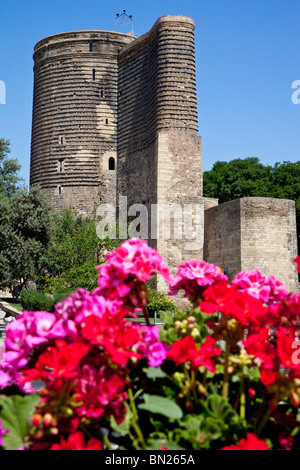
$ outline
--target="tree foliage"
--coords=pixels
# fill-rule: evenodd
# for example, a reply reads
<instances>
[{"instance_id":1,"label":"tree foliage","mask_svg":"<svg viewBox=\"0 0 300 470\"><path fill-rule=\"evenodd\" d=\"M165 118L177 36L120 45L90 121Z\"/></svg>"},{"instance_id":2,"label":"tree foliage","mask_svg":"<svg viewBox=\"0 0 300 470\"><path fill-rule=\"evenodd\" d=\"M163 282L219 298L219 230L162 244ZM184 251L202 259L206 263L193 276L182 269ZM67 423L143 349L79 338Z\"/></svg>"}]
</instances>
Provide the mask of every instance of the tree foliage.
<instances>
[{"instance_id":1,"label":"tree foliage","mask_svg":"<svg viewBox=\"0 0 300 470\"><path fill-rule=\"evenodd\" d=\"M10 141L0 137L0 193L3 193L8 196L12 196L19 189L20 185L23 180L19 177L18 173L21 167L17 159L8 158L10 151Z\"/></svg>"},{"instance_id":2,"label":"tree foliage","mask_svg":"<svg viewBox=\"0 0 300 470\"><path fill-rule=\"evenodd\" d=\"M5 286L30 276L36 278L41 268L41 259L45 255L50 238L50 208L47 197L44 194L38 187L32 187L30 190L24 189L8 198L4 197L0 198L0 285Z\"/></svg>"},{"instance_id":3,"label":"tree foliage","mask_svg":"<svg viewBox=\"0 0 300 470\"><path fill-rule=\"evenodd\" d=\"M120 243L118 239L102 239L98 238L96 228L96 221L92 218L86 217L82 215L73 215L71 209L67 208L59 212L52 212L51 217L51 238L47 251L42 259L43 267L40 278L40 283L43 288L50 292L62 290L76 289L78 287L83 287L90 291L96 286L97 278L97 274L96 267L105 261L105 254L110 251L114 250Z\"/></svg>"}]
</instances>

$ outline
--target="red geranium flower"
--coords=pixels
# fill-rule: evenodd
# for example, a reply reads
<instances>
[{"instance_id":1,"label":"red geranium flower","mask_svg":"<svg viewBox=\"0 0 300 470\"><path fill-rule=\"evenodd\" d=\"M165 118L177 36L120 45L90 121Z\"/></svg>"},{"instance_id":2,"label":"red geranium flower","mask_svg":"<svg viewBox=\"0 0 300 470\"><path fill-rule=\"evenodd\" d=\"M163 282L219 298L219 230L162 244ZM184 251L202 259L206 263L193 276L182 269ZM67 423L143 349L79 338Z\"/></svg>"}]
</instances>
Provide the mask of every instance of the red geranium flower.
<instances>
[{"instance_id":1,"label":"red geranium flower","mask_svg":"<svg viewBox=\"0 0 300 470\"><path fill-rule=\"evenodd\" d=\"M78 365L82 358L86 356L89 350L89 347L80 342L76 342L68 345L65 340L57 340L54 346L48 347L45 352L42 353L36 363L35 368L23 371L26 381L31 380L43 379L46 380L60 378L72 378L78 376Z\"/></svg>"},{"instance_id":2,"label":"red geranium flower","mask_svg":"<svg viewBox=\"0 0 300 470\"><path fill-rule=\"evenodd\" d=\"M240 322L243 326L250 325L257 326L261 324L261 319L266 317L268 313L268 308L264 306L261 300L255 298L246 292L238 290L236 286L228 286L226 283L222 282L209 287L206 290L203 294L204 301L199 305L202 312L209 313L219 312L225 315L230 316Z\"/></svg>"},{"instance_id":3,"label":"red geranium flower","mask_svg":"<svg viewBox=\"0 0 300 470\"><path fill-rule=\"evenodd\" d=\"M268 446L264 440L259 439L256 435L251 433L247 433L246 438L247 439L241 439L238 444L239 445L230 445L223 448L220 450L270 450Z\"/></svg>"},{"instance_id":4,"label":"red geranium flower","mask_svg":"<svg viewBox=\"0 0 300 470\"><path fill-rule=\"evenodd\" d=\"M84 435L82 431L78 431L69 435L67 441L62 437L60 444L54 444L49 450L102 450L102 445L101 441L100 441L95 438L90 438L86 445L85 442Z\"/></svg>"},{"instance_id":5,"label":"red geranium flower","mask_svg":"<svg viewBox=\"0 0 300 470\"><path fill-rule=\"evenodd\" d=\"M196 369L202 365L208 370L215 372L215 362L211 358L222 353L221 348L217 347L217 348L214 347L216 342L212 337L207 337L197 350L194 338L190 335L186 335L185 337L181 339L174 342L171 347L167 354L167 358L171 359L177 363L183 363L190 362L191 368Z\"/></svg>"},{"instance_id":6,"label":"red geranium flower","mask_svg":"<svg viewBox=\"0 0 300 470\"><path fill-rule=\"evenodd\" d=\"M89 340L93 344L103 347L109 355L112 361L116 364L123 365L127 364L130 357L141 358L140 354L131 351L131 347L139 341L140 337L138 328L132 326L130 322L121 320L117 323L106 315L101 318L94 315L91 315L86 318L85 325L82 330L83 337Z\"/></svg>"}]
</instances>

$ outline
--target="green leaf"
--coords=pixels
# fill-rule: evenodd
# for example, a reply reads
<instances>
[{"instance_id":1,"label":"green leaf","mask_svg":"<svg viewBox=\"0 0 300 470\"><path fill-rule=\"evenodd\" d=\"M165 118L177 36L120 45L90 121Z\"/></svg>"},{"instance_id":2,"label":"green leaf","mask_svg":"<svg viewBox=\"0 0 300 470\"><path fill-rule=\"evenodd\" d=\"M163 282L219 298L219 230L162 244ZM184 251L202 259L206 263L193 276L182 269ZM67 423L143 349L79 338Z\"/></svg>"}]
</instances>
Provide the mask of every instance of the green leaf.
<instances>
[{"instance_id":1,"label":"green leaf","mask_svg":"<svg viewBox=\"0 0 300 470\"><path fill-rule=\"evenodd\" d=\"M147 377L151 379L160 378L162 378L166 376L165 372L159 367L147 367L149 368L144 368L143 370L146 374Z\"/></svg>"},{"instance_id":2,"label":"green leaf","mask_svg":"<svg viewBox=\"0 0 300 470\"><path fill-rule=\"evenodd\" d=\"M149 439L147 443L148 443L146 450L161 450L162 446L168 447L166 448L169 450L183 450L183 448L181 446L174 442L171 442L165 439Z\"/></svg>"},{"instance_id":3,"label":"green leaf","mask_svg":"<svg viewBox=\"0 0 300 470\"><path fill-rule=\"evenodd\" d=\"M111 415L110 422L111 428L120 435L123 436L127 436L129 433L132 421L133 415L132 411L129 408L125 403L127 410L125 415L125 419L119 424L117 424L115 418Z\"/></svg>"},{"instance_id":4,"label":"green leaf","mask_svg":"<svg viewBox=\"0 0 300 470\"><path fill-rule=\"evenodd\" d=\"M40 402L40 398L38 394L31 394L23 397L21 396L15 395L8 397L2 395L0 403L1 404L0 417L3 429L8 430L8 433L3 436L4 448L6 450L17 450L25 445L25 439L30 427L30 420L35 411L35 406Z\"/></svg>"},{"instance_id":5,"label":"green leaf","mask_svg":"<svg viewBox=\"0 0 300 470\"><path fill-rule=\"evenodd\" d=\"M176 403L169 399L160 396L154 395L145 394L143 397L145 401L145 403L138 405L138 408L148 411L152 413L157 413L167 417L171 419L180 419L183 417L183 413L180 407Z\"/></svg>"},{"instance_id":6,"label":"green leaf","mask_svg":"<svg viewBox=\"0 0 300 470\"><path fill-rule=\"evenodd\" d=\"M239 416L226 399L218 395L210 395L206 400L202 402L204 410L204 414L207 416L210 416L224 424L224 426L231 424L239 424Z\"/></svg>"},{"instance_id":7,"label":"green leaf","mask_svg":"<svg viewBox=\"0 0 300 470\"><path fill-rule=\"evenodd\" d=\"M219 440L222 436L223 431L222 427L218 421L213 418L209 417L205 417L201 414L200 414L196 416L190 415L186 415L184 419L181 423L181 428L176 428L173 434L173 439L181 443L185 447L187 443L195 450L202 449L209 449L211 441Z\"/></svg>"}]
</instances>

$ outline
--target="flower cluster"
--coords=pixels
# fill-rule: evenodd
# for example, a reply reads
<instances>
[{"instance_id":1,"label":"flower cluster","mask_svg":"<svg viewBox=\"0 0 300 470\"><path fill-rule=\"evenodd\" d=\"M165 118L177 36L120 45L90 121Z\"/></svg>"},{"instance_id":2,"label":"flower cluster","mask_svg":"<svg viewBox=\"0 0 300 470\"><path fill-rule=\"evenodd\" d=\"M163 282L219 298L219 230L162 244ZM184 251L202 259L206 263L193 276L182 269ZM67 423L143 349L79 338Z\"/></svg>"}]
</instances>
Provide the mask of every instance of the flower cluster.
<instances>
[{"instance_id":1,"label":"flower cluster","mask_svg":"<svg viewBox=\"0 0 300 470\"><path fill-rule=\"evenodd\" d=\"M194 305L198 305L204 291L207 287L216 283L217 282L228 281L227 275L223 274L220 268L212 264L210 264L204 261L191 260L178 266L178 270L175 276L172 276L169 283L169 295L176 295L180 290L184 290L185 294L184 294Z\"/></svg>"},{"instance_id":2,"label":"flower cluster","mask_svg":"<svg viewBox=\"0 0 300 470\"><path fill-rule=\"evenodd\" d=\"M107 254L107 263L98 267L98 286L92 293L80 288L55 306L55 313L26 311L6 327L4 362L0 366L0 390L5 399L0 400L0 445L6 448L6 439L10 429L2 430L1 417L9 412L8 400L18 394L32 409L31 422L22 448L34 450L62 450L143 449L159 448L244 450L255 449L300 449L300 424L298 420L300 399L300 293L288 293L284 285L272 276L264 276L258 269L237 274L231 283L218 267L203 261L190 261L179 266L176 274L171 276L160 255L142 239L126 240L114 253ZM150 325L146 307L148 296L146 282L154 275L160 275L168 282L170 296L182 291L192 304L186 311L177 309L175 317L168 311L164 317L164 326ZM139 310L145 314L146 324L132 318ZM38 390L33 386L37 383L42 384ZM19 439L15 448L21 448Z\"/></svg>"},{"instance_id":3,"label":"flower cluster","mask_svg":"<svg viewBox=\"0 0 300 470\"><path fill-rule=\"evenodd\" d=\"M221 354L221 347L215 347L216 341L210 337L206 337L205 341L197 348L194 340L191 335L187 335L182 339L178 340L173 343L167 355L167 357L171 359L176 363L190 363L191 370L197 370L198 367L203 366L208 370L215 372L215 363L213 357Z\"/></svg>"},{"instance_id":4,"label":"flower cluster","mask_svg":"<svg viewBox=\"0 0 300 470\"><path fill-rule=\"evenodd\" d=\"M284 300L289 294L288 290L286 289L284 284L277 280L273 275L263 276L261 272L257 269L250 271L244 271L235 275L233 280L231 284L238 287L239 290L248 292L252 297L259 299L266 304L271 304L275 302L280 302Z\"/></svg>"},{"instance_id":5,"label":"flower cluster","mask_svg":"<svg viewBox=\"0 0 300 470\"><path fill-rule=\"evenodd\" d=\"M170 275L169 270L166 266L162 258L157 251L151 248L144 240L134 238L126 241L112 253L106 254L107 263L98 267L99 272L98 281L99 287L94 291L98 294L110 299L122 300L124 306L129 312L139 309L143 309L148 299L147 291L144 284L155 274L159 274L168 280Z\"/></svg>"},{"instance_id":6,"label":"flower cluster","mask_svg":"<svg viewBox=\"0 0 300 470\"><path fill-rule=\"evenodd\" d=\"M160 273L167 277L168 272L159 255L141 240L130 240L117 249L116 253L107 255L108 263L99 269L99 288L90 293L84 289L79 289L57 305L54 313L25 311L16 321L7 326L5 344L5 367L0 373L0 387L5 388L12 379L6 370L11 370L18 375L18 384L25 390L30 390L32 381L41 381L45 384L40 408L33 418L36 426L35 440L45 441L47 447L50 437L69 432L75 436L71 442L64 440L58 445L66 448L71 445L75 448L82 439L81 434L76 434L86 419L97 419L102 416L107 420L112 415L118 424L125 418L125 402L128 397L127 388L127 375L133 365L138 361L144 360L150 366L157 367L163 363L167 353L167 345L159 340L159 330L157 326L153 327L132 322L128 316L136 307L144 307L146 300L137 289L137 284L147 280L153 273ZM132 309L127 309L131 301ZM56 412L52 410L54 403Z\"/></svg>"}]
</instances>

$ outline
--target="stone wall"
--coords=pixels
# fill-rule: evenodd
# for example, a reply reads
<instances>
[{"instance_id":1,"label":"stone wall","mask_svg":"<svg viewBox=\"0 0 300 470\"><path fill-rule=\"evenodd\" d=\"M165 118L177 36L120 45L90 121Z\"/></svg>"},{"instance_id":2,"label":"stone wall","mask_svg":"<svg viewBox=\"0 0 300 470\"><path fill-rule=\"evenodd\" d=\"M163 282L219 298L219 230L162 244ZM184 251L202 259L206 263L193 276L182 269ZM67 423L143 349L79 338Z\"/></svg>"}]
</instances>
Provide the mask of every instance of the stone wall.
<instances>
[{"instance_id":1,"label":"stone wall","mask_svg":"<svg viewBox=\"0 0 300 470\"><path fill-rule=\"evenodd\" d=\"M240 199L234 201L228 202L205 210L204 221L204 259L209 262L223 268L228 268L230 273L238 273L241 269L241 231L240 208Z\"/></svg>"},{"instance_id":2,"label":"stone wall","mask_svg":"<svg viewBox=\"0 0 300 470\"><path fill-rule=\"evenodd\" d=\"M295 204L294 201L279 199L250 197L228 202L209 209L205 211L204 257L207 261L226 268L232 273L258 268L265 275L272 274L279 280L284 283L291 292L298 292L298 278L296 266L293 261L297 255Z\"/></svg>"}]
</instances>

